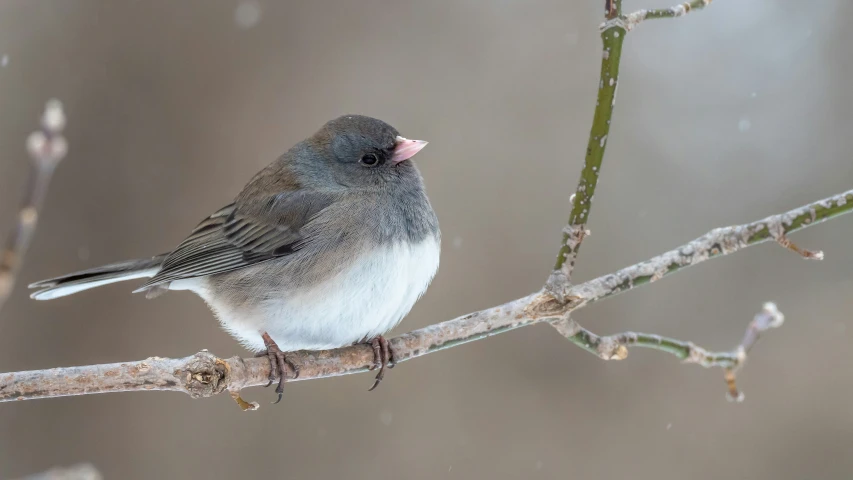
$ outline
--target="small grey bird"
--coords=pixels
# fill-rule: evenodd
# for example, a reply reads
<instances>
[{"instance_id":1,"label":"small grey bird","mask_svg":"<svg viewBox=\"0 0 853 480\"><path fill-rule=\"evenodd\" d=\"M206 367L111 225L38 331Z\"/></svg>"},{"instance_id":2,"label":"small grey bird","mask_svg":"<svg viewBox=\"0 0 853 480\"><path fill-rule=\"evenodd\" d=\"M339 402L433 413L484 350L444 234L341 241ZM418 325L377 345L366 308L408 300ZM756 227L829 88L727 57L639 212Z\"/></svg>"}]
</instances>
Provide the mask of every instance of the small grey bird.
<instances>
[{"instance_id":1,"label":"small grey bird","mask_svg":"<svg viewBox=\"0 0 853 480\"><path fill-rule=\"evenodd\" d=\"M386 366L393 362L393 353L382 335L398 324L429 286L439 266L440 234L437 218L426 195L422 177L411 159L428 142L406 139L387 123L367 116L345 115L329 122L255 175L233 202L205 218L174 251L150 258L119 262L31 284L34 300L49 300L110 283L139 278L151 278L137 290L152 298L168 290L189 290L199 295L213 310L224 328L246 347L269 357L271 365L270 385L277 376L280 401L287 366L298 373L284 352L335 348L358 343L370 343L375 354L374 368L380 368L371 390L382 380Z\"/></svg>"}]
</instances>

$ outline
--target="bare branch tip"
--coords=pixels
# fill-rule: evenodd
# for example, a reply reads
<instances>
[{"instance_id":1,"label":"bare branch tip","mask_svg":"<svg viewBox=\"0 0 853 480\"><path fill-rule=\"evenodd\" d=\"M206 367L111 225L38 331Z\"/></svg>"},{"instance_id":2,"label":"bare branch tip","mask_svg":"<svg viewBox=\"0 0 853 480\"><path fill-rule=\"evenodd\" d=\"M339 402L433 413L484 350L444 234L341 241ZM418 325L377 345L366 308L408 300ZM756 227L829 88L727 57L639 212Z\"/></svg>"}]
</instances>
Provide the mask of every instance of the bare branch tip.
<instances>
[{"instance_id":1,"label":"bare branch tip","mask_svg":"<svg viewBox=\"0 0 853 480\"><path fill-rule=\"evenodd\" d=\"M42 127L47 131L53 134L57 134L63 131L66 124L66 118L64 112L62 103L56 99L51 99L46 103L45 110L42 116L41 121Z\"/></svg>"},{"instance_id":2,"label":"bare branch tip","mask_svg":"<svg viewBox=\"0 0 853 480\"><path fill-rule=\"evenodd\" d=\"M686 342L687 348L687 355L682 362L687 363L693 363L705 366L707 366L709 361L709 357L708 353L705 349L698 346L691 341Z\"/></svg>"},{"instance_id":3,"label":"bare branch tip","mask_svg":"<svg viewBox=\"0 0 853 480\"><path fill-rule=\"evenodd\" d=\"M724 375L725 380L727 384L728 390L726 396L727 400L731 402L739 403L744 402L745 396L742 392L738 390L736 383L736 375L734 369L726 369Z\"/></svg>"},{"instance_id":4,"label":"bare branch tip","mask_svg":"<svg viewBox=\"0 0 853 480\"><path fill-rule=\"evenodd\" d=\"M762 311L757 314L754 320L757 323L761 322L759 325L762 331L772 328L777 328L783 325L785 318L784 314L780 311L774 302L767 302L762 306Z\"/></svg>"},{"instance_id":5,"label":"bare branch tip","mask_svg":"<svg viewBox=\"0 0 853 480\"><path fill-rule=\"evenodd\" d=\"M599 30L603 33L613 28L620 28L626 31L630 31L635 25L641 21L641 19L631 24L629 24L626 18L620 17L609 19L599 25Z\"/></svg>"},{"instance_id":6,"label":"bare branch tip","mask_svg":"<svg viewBox=\"0 0 853 480\"><path fill-rule=\"evenodd\" d=\"M743 392L739 391L735 391L734 393L730 392L726 392L726 399L730 402L737 403L741 403L745 400L745 396Z\"/></svg>"},{"instance_id":7,"label":"bare branch tip","mask_svg":"<svg viewBox=\"0 0 853 480\"><path fill-rule=\"evenodd\" d=\"M41 129L34 132L29 135L26 142L27 151L32 159L38 162L39 166L47 168L54 166L65 157L68 151L68 144L62 133L67 121L62 104L59 100L52 99L47 102L40 121Z\"/></svg>"},{"instance_id":8,"label":"bare branch tip","mask_svg":"<svg viewBox=\"0 0 853 480\"><path fill-rule=\"evenodd\" d=\"M260 406L258 402L254 401L248 402L241 397L240 390L229 390L229 394L234 401L235 401L242 411L253 411L258 410Z\"/></svg>"},{"instance_id":9,"label":"bare branch tip","mask_svg":"<svg viewBox=\"0 0 853 480\"><path fill-rule=\"evenodd\" d=\"M804 249L794 243L783 233L776 231L774 235L774 238L779 245L798 254L803 258L809 260L824 260L824 253L821 249L815 251ZM772 234L773 230L771 230Z\"/></svg>"}]
</instances>

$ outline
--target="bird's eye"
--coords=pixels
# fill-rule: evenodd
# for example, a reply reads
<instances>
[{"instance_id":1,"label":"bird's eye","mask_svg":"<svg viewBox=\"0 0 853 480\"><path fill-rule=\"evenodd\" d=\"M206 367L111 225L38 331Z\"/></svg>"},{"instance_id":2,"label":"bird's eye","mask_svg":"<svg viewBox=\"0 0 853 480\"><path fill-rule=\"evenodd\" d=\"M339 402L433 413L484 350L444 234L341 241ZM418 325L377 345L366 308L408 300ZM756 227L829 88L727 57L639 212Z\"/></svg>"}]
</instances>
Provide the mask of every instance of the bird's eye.
<instances>
[{"instance_id":1,"label":"bird's eye","mask_svg":"<svg viewBox=\"0 0 853 480\"><path fill-rule=\"evenodd\" d=\"M366 166L374 166L378 164L379 162L378 158L375 154L371 153L361 156L360 163Z\"/></svg>"}]
</instances>

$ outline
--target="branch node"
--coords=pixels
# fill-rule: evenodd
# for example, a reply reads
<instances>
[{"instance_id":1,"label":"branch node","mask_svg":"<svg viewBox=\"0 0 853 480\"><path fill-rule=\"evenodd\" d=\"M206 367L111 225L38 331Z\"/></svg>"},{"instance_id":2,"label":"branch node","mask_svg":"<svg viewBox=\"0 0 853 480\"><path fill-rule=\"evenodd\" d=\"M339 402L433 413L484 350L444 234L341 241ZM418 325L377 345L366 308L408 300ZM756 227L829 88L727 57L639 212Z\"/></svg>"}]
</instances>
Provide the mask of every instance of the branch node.
<instances>
[{"instance_id":1,"label":"branch node","mask_svg":"<svg viewBox=\"0 0 853 480\"><path fill-rule=\"evenodd\" d=\"M622 344L615 338L611 336L605 336L607 337L602 337L597 347L598 356L604 360L623 360L627 358L628 354L628 350L626 346Z\"/></svg>"},{"instance_id":2,"label":"branch node","mask_svg":"<svg viewBox=\"0 0 853 480\"><path fill-rule=\"evenodd\" d=\"M534 320L540 320L548 318L552 318L567 319L567 310L565 306L565 302L562 302L549 293L541 292L524 308L524 314ZM567 300L572 302L572 297Z\"/></svg>"},{"instance_id":3,"label":"branch node","mask_svg":"<svg viewBox=\"0 0 853 480\"><path fill-rule=\"evenodd\" d=\"M692 342L688 341L686 345L688 356L684 359L684 363L693 363L708 367L713 364L709 358L709 353L703 348Z\"/></svg>"},{"instance_id":4,"label":"branch node","mask_svg":"<svg viewBox=\"0 0 853 480\"><path fill-rule=\"evenodd\" d=\"M53 168L64 158L68 150L68 143L62 135L66 120L61 101L52 98L46 103L45 110L41 118L41 129L31 133L27 139L27 150L33 160L42 168Z\"/></svg>"},{"instance_id":5,"label":"branch node","mask_svg":"<svg viewBox=\"0 0 853 480\"><path fill-rule=\"evenodd\" d=\"M193 398L209 397L221 393L229 383L230 365L225 361L206 351L194 354L187 363L185 370L175 372L176 377L184 379L184 387L189 395Z\"/></svg>"},{"instance_id":6,"label":"branch node","mask_svg":"<svg viewBox=\"0 0 853 480\"><path fill-rule=\"evenodd\" d=\"M631 30L643 21L647 19L666 18L675 18L683 16L695 9L701 9L711 4L712 0L692 0L664 9L642 9L627 15L623 16L625 24L623 28L627 31Z\"/></svg>"},{"instance_id":7,"label":"branch node","mask_svg":"<svg viewBox=\"0 0 853 480\"><path fill-rule=\"evenodd\" d=\"M47 102L40 122L42 127L29 135L26 141L26 147L30 157L30 177L25 195L19 211L16 224L0 254L0 309L11 293L15 283L15 279L31 241L39 215L39 211L46 195L49 183L55 168L68 152L68 145L61 133L66 123L66 118L60 101L54 99Z\"/></svg>"},{"instance_id":8,"label":"branch node","mask_svg":"<svg viewBox=\"0 0 853 480\"><path fill-rule=\"evenodd\" d=\"M632 25L627 22L625 17L618 17L609 19L601 23L599 27L600 32L604 33L608 30L614 28L621 28L627 32L636 24Z\"/></svg>"}]
</instances>

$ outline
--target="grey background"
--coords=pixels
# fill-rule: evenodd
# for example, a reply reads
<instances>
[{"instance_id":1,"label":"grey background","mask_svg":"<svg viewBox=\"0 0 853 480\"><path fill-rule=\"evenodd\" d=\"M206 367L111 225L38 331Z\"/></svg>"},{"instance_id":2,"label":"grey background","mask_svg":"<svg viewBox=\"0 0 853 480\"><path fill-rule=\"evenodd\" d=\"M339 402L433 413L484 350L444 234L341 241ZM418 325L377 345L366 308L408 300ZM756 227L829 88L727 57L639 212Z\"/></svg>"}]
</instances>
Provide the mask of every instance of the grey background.
<instances>
[{"instance_id":1,"label":"grey background","mask_svg":"<svg viewBox=\"0 0 853 480\"><path fill-rule=\"evenodd\" d=\"M191 354L205 347L220 355L246 354L218 325L199 299L179 292L148 302L125 283L44 304L28 300L25 283L111 261L154 254L174 247L202 217L228 202L253 173L327 120L343 113L363 113L386 119L408 136L432 141L418 159L444 233L442 266L430 290L397 331L417 328L518 297L539 288L550 270L581 163L596 95L602 0L264 1L239 8L236 0L1 0L0 52L9 58L0 71L0 225L10 225L28 169L23 143L49 97L65 101L70 152L55 178L20 284L0 317L0 372ZM689 339L711 348L731 348L763 301L774 300L787 315L787 324L762 340L740 380L747 402L727 404L720 372L682 365L661 353L634 350L625 362L603 362L579 350L545 326L526 328L401 365L370 395L368 375L294 384L275 408L270 390L250 389L243 396L263 403L260 412L241 413L227 396L197 402L177 393L115 394L0 405L0 479L90 460L110 478L285 478L300 479L543 478L849 478L853 473L853 419L850 330L853 218L842 218L793 236L804 247L826 250L825 262L808 262L769 244L706 264L579 312L578 320L602 334L634 329ZM717 226L750 221L848 189L853 185L850 3L830 0L717 0L709 9L681 19L644 23L627 38L615 118L590 226L575 278L589 279L679 245ZM671 4L626 0L627 9ZM243 26L255 7L261 14L255 26Z\"/></svg>"}]
</instances>

